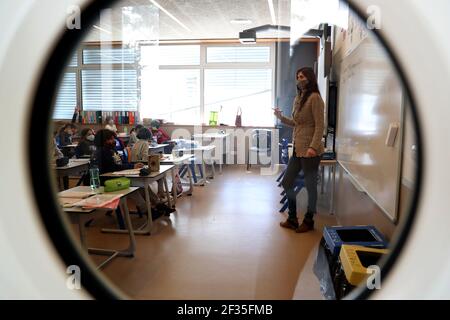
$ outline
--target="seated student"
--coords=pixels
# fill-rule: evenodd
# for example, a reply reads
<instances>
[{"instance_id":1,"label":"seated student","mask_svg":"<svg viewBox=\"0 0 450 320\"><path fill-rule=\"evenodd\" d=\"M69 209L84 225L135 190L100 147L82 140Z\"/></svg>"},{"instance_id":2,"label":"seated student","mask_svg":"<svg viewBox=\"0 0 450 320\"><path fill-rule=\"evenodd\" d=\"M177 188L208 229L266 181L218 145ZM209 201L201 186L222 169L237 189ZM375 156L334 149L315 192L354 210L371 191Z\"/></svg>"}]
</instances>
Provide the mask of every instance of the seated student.
<instances>
[{"instance_id":1,"label":"seated student","mask_svg":"<svg viewBox=\"0 0 450 320\"><path fill-rule=\"evenodd\" d=\"M106 121L105 129L107 129L113 131L114 133L118 133L116 132L118 131L116 126L114 122L114 120L111 116L107 116L109 117L106 117L105 121Z\"/></svg>"},{"instance_id":2,"label":"seated student","mask_svg":"<svg viewBox=\"0 0 450 320\"><path fill-rule=\"evenodd\" d=\"M62 147L72 144L72 141L73 129L71 125L72 124L67 123L61 128L58 135L59 135L59 146Z\"/></svg>"},{"instance_id":3,"label":"seated student","mask_svg":"<svg viewBox=\"0 0 450 320\"><path fill-rule=\"evenodd\" d=\"M62 150L63 153L66 157L71 158L73 157L75 153L74 153L73 149L69 148L62 148L64 147L73 144L72 139L74 135L77 131L77 126L71 123L66 123L61 129L58 135L59 140L58 138L59 145L58 145Z\"/></svg>"},{"instance_id":4,"label":"seated student","mask_svg":"<svg viewBox=\"0 0 450 320\"><path fill-rule=\"evenodd\" d=\"M81 137L79 142L76 148L75 149L75 155L78 159L79 158L83 156L90 156L92 153L94 148L95 148L93 143L95 138L95 136L93 130L89 128L86 128L81 131Z\"/></svg>"},{"instance_id":5,"label":"seated student","mask_svg":"<svg viewBox=\"0 0 450 320\"><path fill-rule=\"evenodd\" d=\"M128 145L129 147L133 147L134 144L138 141L137 134L139 130L140 129L144 127L140 124L135 127L131 129L130 134Z\"/></svg>"},{"instance_id":6,"label":"seated student","mask_svg":"<svg viewBox=\"0 0 450 320\"><path fill-rule=\"evenodd\" d=\"M157 143L160 144L166 143L166 142L170 140L170 136L161 128L160 127L160 121L155 119L151 121L152 133L153 135L157 137Z\"/></svg>"},{"instance_id":7,"label":"seated student","mask_svg":"<svg viewBox=\"0 0 450 320\"><path fill-rule=\"evenodd\" d=\"M51 155L52 153L52 159L55 160L61 158L65 157L64 156L60 149L59 149L58 145L56 141L56 137L58 136L58 132L56 130L53 134L52 144L51 151L52 149Z\"/></svg>"},{"instance_id":8,"label":"seated student","mask_svg":"<svg viewBox=\"0 0 450 320\"><path fill-rule=\"evenodd\" d=\"M137 138L138 140L134 145L131 150L131 160L132 162L143 161L148 162L149 143L152 139L152 134L149 129L143 127L141 128L140 128L137 134Z\"/></svg>"},{"instance_id":9,"label":"seated student","mask_svg":"<svg viewBox=\"0 0 450 320\"><path fill-rule=\"evenodd\" d=\"M148 162L149 150L149 142L152 138L152 135L149 129L142 127L137 134L138 142L135 143L131 151L131 161L134 162L142 161L143 162ZM163 185L163 181L161 178L158 182L158 196L154 195L153 191L149 188L152 199L153 197L152 201L156 201L158 203L162 201L165 197Z\"/></svg>"},{"instance_id":10,"label":"seated student","mask_svg":"<svg viewBox=\"0 0 450 320\"><path fill-rule=\"evenodd\" d=\"M114 133L115 141L115 150L118 152L122 159L124 163L128 163L128 155L126 154L126 150L124 142L117 136L117 133Z\"/></svg>"},{"instance_id":11,"label":"seated student","mask_svg":"<svg viewBox=\"0 0 450 320\"><path fill-rule=\"evenodd\" d=\"M102 129L97 132L95 136L94 143L96 147L92 161L94 165L98 166L100 175L106 173L135 168L141 168L145 165L141 163L131 164L124 164L121 158L115 149L116 146L115 135L113 131L106 129ZM133 193L131 196L136 194L135 199L138 210L142 213L147 212L145 201L140 193ZM101 179L102 180L103 184L105 179Z\"/></svg>"},{"instance_id":12,"label":"seated student","mask_svg":"<svg viewBox=\"0 0 450 320\"><path fill-rule=\"evenodd\" d=\"M98 166L100 174L117 171L134 168L142 168L144 163L139 163L133 164L123 163L121 158L115 149L116 140L115 139L115 133L107 129L102 129L96 133L94 142L96 149L93 162ZM143 190L139 190L142 191L130 195L135 200L137 209L141 213L146 213L147 211L146 205L144 198ZM152 215L155 219L163 214L169 215L172 211L168 208L159 206L158 205L154 198L152 201L151 199L152 207ZM149 186L141 186L145 188Z\"/></svg>"}]
</instances>

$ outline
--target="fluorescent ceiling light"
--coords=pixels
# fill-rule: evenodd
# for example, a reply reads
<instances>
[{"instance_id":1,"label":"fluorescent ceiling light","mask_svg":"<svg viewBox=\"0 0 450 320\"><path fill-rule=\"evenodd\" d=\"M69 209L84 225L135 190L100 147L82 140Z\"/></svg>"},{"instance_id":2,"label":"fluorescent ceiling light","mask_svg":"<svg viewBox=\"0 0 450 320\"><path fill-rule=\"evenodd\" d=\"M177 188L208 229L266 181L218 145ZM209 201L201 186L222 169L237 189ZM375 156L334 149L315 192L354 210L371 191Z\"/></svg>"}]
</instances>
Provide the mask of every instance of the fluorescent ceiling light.
<instances>
[{"instance_id":1,"label":"fluorescent ceiling light","mask_svg":"<svg viewBox=\"0 0 450 320\"><path fill-rule=\"evenodd\" d=\"M234 19L230 21L230 23L235 24L243 25L247 24L251 24L252 22L253 21L249 19L245 19L237 18L238 19Z\"/></svg>"},{"instance_id":2,"label":"fluorescent ceiling light","mask_svg":"<svg viewBox=\"0 0 450 320\"><path fill-rule=\"evenodd\" d=\"M93 25L94 28L99 30L108 34L112 34L112 32L110 31L100 27L96 25Z\"/></svg>"},{"instance_id":3,"label":"fluorescent ceiling light","mask_svg":"<svg viewBox=\"0 0 450 320\"><path fill-rule=\"evenodd\" d=\"M173 20L176 22L186 30L190 32L193 32L185 25L173 15L168 11L160 5L155 1L153 0L148 0L157 7L167 15Z\"/></svg>"},{"instance_id":4,"label":"fluorescent ceiling light","mask_svg":"<svg viewBox=\"0 0 450 320\"><path fill-rule=\"evenodd\" d=\"M268 2L271 18L273 26L274 25L276 25L276 20L275 13L274 9L273 0L268 0Z\"/></svg>"}]
</instances>

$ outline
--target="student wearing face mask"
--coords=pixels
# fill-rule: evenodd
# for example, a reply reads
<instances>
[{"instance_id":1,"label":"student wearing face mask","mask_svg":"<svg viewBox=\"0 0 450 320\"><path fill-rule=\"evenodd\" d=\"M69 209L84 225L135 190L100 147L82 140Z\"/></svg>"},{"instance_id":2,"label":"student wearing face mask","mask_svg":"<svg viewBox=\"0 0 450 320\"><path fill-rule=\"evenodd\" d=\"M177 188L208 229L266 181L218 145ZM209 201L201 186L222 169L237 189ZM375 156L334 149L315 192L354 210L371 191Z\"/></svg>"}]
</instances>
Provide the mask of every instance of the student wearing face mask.
<instances>
[{"instance_id":1,"label":"student wearing face mask","mask_svg":"<svg viewBox=\"0 0 450 320\"><path fill-rule=\"evenodd\" d=\"M297 71L296 76L298 93L294 101L293 106L292 118L283 116L279 108L274 109L275 116L284 124L293 127L293 144L294 146L293 155L289 161L282 183L288 199L289 217L285 222L280 223L281 227L292 229L299 233L303 233L314 229L314 216L316 212L317 192L317 179L321 156L324 152L324 146L322 142L322 138L324 130L324 104L319 91L317 81L314 72L311 68L303 68ZM297 177L302 169L305 177L305 183L308 195L308 209L300 226L297 219L296 196L294 189L294 184Z\"/></svg>"},{"instance_id":2,"label":"student wearing face mask","mask_svg":"<svg viewBox=\"0 0 450 320\"><path fill-rule=\"evenodd\" d=\"M99 174L109 173L133 168L138 169L144 167L143 163L129 164L123 162L116 150L116 145L115 134L113 131L106 129L102 129L97 132L95 136L94 143L96 149L91 160L92 165L96 165L99 169ZM139 212L143 214L147 212L147 208L143 196L143 192L136 193L132 193L130 197L134 199ZM104 178L100 177L101 183L104 184Z\"/></svg>"},{"instance_id":3,"label":"student wearing face mask","mask_svg":"<svg viewBox=\"0 0 450 320\"><path fill-rule=\"evenodd\" d=\"M85 156L89 156L92 154L94 147L94 143L95 136L93 130L89 128L86 128L81 131L81 137L79 142L76 148L75 149L75 154L77 158L79 158Z\"/></svg>"}]
</instances>

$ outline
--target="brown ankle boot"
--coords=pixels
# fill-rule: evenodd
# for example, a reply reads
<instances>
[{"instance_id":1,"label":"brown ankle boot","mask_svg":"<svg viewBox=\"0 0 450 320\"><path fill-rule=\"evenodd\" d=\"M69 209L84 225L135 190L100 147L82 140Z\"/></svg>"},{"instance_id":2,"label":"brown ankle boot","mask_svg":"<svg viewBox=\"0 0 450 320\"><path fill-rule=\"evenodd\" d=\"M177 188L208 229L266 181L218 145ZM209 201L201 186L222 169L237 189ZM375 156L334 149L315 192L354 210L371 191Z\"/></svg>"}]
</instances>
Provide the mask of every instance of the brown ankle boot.
<instances>
[{"instance_id":1,"label":"brown ankle boot","mask_svg":"<svg viewBox=\"0 0 450 320\"><path fill-rule=\"evenodd\" d=\"M314 221L312 220L306 220L306 218L298 228L295 229L296 233L304 233L309 231L314 230Z\"/></svg>"},{"instance_id":2,"label":"brown ankle boot","mask_svg":"<svg viewBox=\"0 0 450 320\"><path fill-rule=\"evenodd\" d=\"M297 218L296 220L294 220L288 219L284 222L281 222L280 225L281 227L296 230L299 226Z\"/></svg>"}]
</instances>

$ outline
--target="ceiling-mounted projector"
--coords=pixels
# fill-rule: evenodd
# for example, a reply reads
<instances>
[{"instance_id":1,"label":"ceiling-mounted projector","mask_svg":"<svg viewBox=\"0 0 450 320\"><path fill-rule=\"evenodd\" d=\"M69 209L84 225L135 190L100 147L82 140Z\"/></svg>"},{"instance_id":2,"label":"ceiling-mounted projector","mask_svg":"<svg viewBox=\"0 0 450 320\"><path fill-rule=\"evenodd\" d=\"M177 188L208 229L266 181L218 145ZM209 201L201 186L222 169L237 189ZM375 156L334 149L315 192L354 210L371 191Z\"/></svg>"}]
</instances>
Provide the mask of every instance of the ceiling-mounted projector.
<instances>
[{"instance_id":1,"label":"ceiling-mounted projector","mask_svg":"<svg viewBox=\"0 0 450 320\"><path fill-rule=\"evenodd\" d=\"M256 42L256 31L252 30L244 30L244 31L239 33L239 40L241 44L255 44Z\"/></svg>"}]
</instances>

